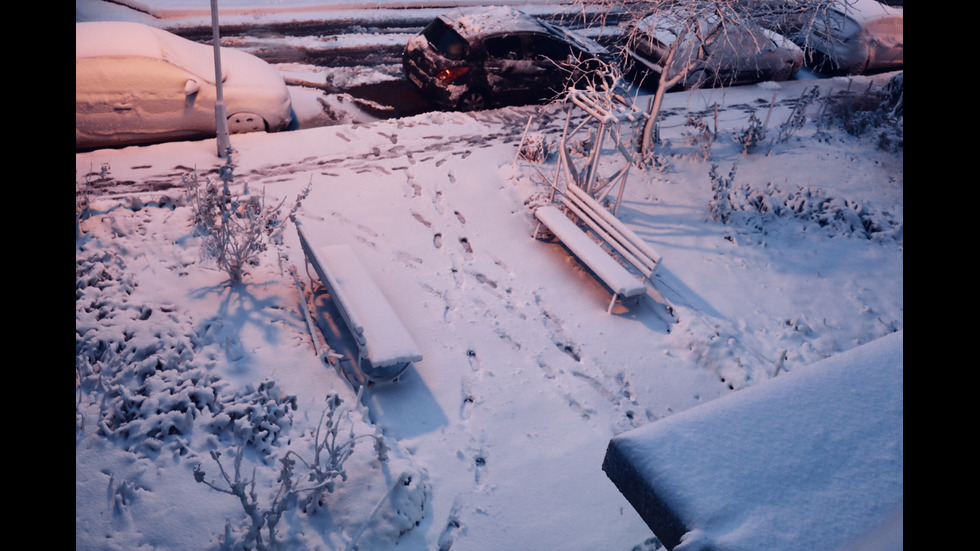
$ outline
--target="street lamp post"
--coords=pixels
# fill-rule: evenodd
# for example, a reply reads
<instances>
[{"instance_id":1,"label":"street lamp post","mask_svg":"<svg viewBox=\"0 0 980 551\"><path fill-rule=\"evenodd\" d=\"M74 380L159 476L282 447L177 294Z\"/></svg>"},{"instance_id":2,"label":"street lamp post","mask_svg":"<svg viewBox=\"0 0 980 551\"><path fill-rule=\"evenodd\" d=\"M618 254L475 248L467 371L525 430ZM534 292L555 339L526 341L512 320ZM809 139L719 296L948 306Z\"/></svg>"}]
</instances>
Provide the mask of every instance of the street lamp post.
<instances>
[{"instance_id":1,"label":"street lamp post","mask_svg":"<svg viewBox=\"0 0 980 551\"><path fill-rule=\"evenodd\" d=\"M225 105L223 97L221 61L220 56L220 45L217 0L211 0L211 8L213 35L213 40L215 71L216 93L215 111L216 127L217 149L218 156L222 158L226 157L231 146Z\"/></svg>"}]
</instances>

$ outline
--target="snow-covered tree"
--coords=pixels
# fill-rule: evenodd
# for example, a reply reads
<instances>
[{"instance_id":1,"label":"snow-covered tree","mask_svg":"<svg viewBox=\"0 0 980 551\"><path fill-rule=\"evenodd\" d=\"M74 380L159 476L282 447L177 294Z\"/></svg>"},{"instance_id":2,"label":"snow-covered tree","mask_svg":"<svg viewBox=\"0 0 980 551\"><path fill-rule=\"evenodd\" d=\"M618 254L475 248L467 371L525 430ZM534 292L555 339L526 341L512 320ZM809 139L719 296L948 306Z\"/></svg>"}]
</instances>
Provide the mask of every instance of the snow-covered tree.
<instances>
[{"instance_id":1,"label":"snow-covered tree","mask_svg":"<svg viewBox=\"0 0 980 551\"><path fill-rule=\"evenodd\" d=\"M820 16L833 5L846 4L849 0L691 0L650 0L625 4L608 0L582 0L592 11L620 13L622 37L617 47L628 72L638 68L633 65L627 51L649 49L650 36L658 37L659 74L654 75L656 82L647 83L656 88L643 129L640 147L643 157L648 158L657 142L656 130L664 93L680 86L690 89L727 83L715 81L715 76L724 74L723 65L730 62L730 52L735 51L749 58L766 46L761 40L750 38L760 35L754 29L761 28L796 38L804 46L809 30L823 21ZM714 42L725 41L726 48L713 47L710 53L705 46Z\"/></svg>"}]
</instances>

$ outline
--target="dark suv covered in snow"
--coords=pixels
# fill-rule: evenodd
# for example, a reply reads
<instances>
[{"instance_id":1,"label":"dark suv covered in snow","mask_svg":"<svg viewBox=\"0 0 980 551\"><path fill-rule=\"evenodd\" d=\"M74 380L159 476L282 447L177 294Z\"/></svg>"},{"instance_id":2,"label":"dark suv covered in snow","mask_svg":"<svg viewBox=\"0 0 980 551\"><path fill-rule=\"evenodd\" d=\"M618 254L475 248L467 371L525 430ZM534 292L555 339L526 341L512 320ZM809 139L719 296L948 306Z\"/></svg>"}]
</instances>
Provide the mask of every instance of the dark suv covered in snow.
<instances>
[{"instance_id":1,"label":"dark suv covered in snow","mask_svg":"<svg viewBox=\"0 0 980 551\"><path fill-rule=\"evenodd\" d=\"M600 68L611 59L608 52L596 42L545 22L523 12L507 7L456 9L438 16L417 35L409 40L403 53L403 66L406 77L419 88L428 100L441 108L466 111L504 105L521 105L551 100L560 95L570 86L583 87L601 75Z\"/></svg>"}]
</instances>

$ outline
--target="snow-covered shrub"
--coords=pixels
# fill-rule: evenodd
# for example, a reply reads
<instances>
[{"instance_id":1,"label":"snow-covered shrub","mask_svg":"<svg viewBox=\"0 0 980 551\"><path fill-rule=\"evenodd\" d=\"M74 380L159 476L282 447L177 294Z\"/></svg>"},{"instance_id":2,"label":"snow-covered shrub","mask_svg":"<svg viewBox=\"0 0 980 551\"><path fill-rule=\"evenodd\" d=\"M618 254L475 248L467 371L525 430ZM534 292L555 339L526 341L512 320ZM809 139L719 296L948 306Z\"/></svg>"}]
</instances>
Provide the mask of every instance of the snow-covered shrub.
<instances>
[{"instance_id":1,"label":"snow-covered shrub","mask_svg":"<svg viewBox=\"0 0 980 551\"><path fill-rule=\"evenodd\" d=\"M659 173L664 173L670 171L673 167L673 163L671 154L669 141L664 141L661 147L651 151L644 159L637 159L637 165L647 169L651 169Z\"/></svg>"},{"instance_id":2,"label":"snow-covered shrub","mask_svg":"<svg viewBox=\"0 0 980 551\"><path fill-rule=\"evenodd\" d=\"M242 392L236 392L229 396L220 396L214 400L214 412L204 428L218 436L230 435L233 440L253 448L266 458L272 454L280 436L292 426L292 412L297 409L296 396L281 394L274 380L265 380L255 388L248 387Z\"/></svg>"},{"instance_id":3,"label":"snow-covered shrub","mask_svg":"<svg viewBox=\"0 0 980 551\"><path fill-rule=\"evenodd\" d=\"M357 434L348 408L342 407L343 401L338 394L327 394L327 407L316 430L312 456L309 460L300 453L291 449L279 457L280 469L273 491L267 499L261 500L256 490L257 468L253 467L251 479L244 477L241 469L248 442L244 440L239 443L233 461L234 471L229 472L221 460L221 453L216 451L209 452L219 469L220 479L209 480L201 464L194 467L195 480L215 490L238 498L247 517L244 525L238 529L229 522L225 527L224 548L268 550L277 547L277 527L285 512L296 505L301 505L303 513L314 514L324 505L324 492L334 492L336 479L347 480L344 464L351 457L357 441L364 438L372 439L379 461L387 461L387 449L382 436L375 434Z\"/></svg>"},{"instance_id":4,"label":"snow-covered shrub","mask_svg":"<svg viewBox=\"0 0 980 551\"><path fill-rule=\"evenodd\" d=\"M97 249L91 251L81 250L76 256L76 388L79 416L75 426L84 426L84 405L98 405L97 433L128 449L153 454L170 445L176 453L187 453L183 440L200 424L202 429L218 434L235 434L258 451L268 454L279 438L291 425L291 411L296 409L295 397L281 395L274 382L266 381L257 388L235 393L223 390L219 379L209 373L200 353L205 347L218 346L169 304L132 304L130 299L138 283L121 258L110 250Z\"/></svg>"},{"instance_id":5,"label":"snow-covered shrub","mask_svg":"<svg viewBox=\"0 0 980 551\"><path fill-rule=\"evenodd\" d=\"M903 132L904 125L903 114L903 72L890 79L884 87L874 88L872 83L861 93L844 92L825 98L824 112L821 121L824 126L842 128L849 134L856 137L866 136L874 131L880 148L887 151L896 152L900 151L904 145Z\"/></svg>"},{"instance_id":6,"label":"snow-covered shrub","mask_svg":"<svg viewBox=\"0 0 980 551\"><path fill-rule=\"evenodd\" d=\"M425 517L431 492L431 488L423 475L414 469L410 468L401 472L385 496L376 506L370 517L364 521L347 548L353 551L367 551L377 549L390 549L397 545L398 539L421 524ZM443 534L439 542L439 549L448 549L451 544Z\"/></svg>"},{"instance_id":7,"label":"snow-covered shrub","mask_svg":"<svg viewBox=\"0 0 980 551\"><path fill-rule=\"evenodd\" d=\"M748 184L732 185L734 166L728 180L720 178L712 166L712 178L715 197L708 206L714 219L728 225L739 227L753 233L766 233L772 230L777 220L795 220L816 225L829 236L858 237L875 241L890 240L901 240L903 229L901 223L895 221L888 212L881 212L857 201L826 196L820 189L801 187L795 191L785 192L771 183L759 188Z\"/></svg>"},{"instance_id":8,"label":"snow-covered shrub","mask_svg":"<svg viewBox=\"0 0 980 551\"><path fill-rule=\"evenodd\" d=\"M693 148L695 152L694 157L703 161L709 159L711 146L714 140L714 135L711 131L707 123L703 122L703 116L699 114L693 117L689 112L681 133L689 147Z\"/></svg>"},{"instance_id":9,"label":"snow-covered shrub","mask_svg":"<svg viewBox=\"0 0 980 551\"><path fill-rule=\"evenodd\" d=\"M540 163L545 162L553 152L554 145L552 140L545 135L538 133L532 133L527 135L521 146L519 154L523 158L531 162Z\"/></svg>"},{"instance_id":10,"label":"snow-covered shrub","mask_svg":"<svg viewBox=\"0 0 980 551\"><path fill-rule=\"evenodd\" d=\"M895 153L903 149L904 144L903 131L904 96L903 73L899 73L890 79L884 90L884 97L879 108L888 115L886 124L882 125L879 137L878 146L883 150Z\"/></svg>"},{"instance_id":11,"label":"snow-covered shrub","mask_svg":"<svg viewBox=\"0 0 980 551\"><path fill-rule=\"evenodd\" d=\"M726 224L733 209L732 201L732 192L737 165L733 164L727 178L722 177L718 172L718 165L712 164L709 173L713 195L708 207L713 220Z\"/></svg>"},{"instance_id":12,"label":"snow-covered shrub","mask_svg":"<svg viewBox=\"0 0 980 551\"><path fill-rule=\"evenodd\" d=\"M754 149L765 137L766 131L764 124L753 111L748 120L748 127L732 134L732 139L743 147L743 152L748 153Z\"/></svg>"},{"instance_id":13,"label":"snow-covered shrub","mask_svg":"<svg viewBox=\"0 0 980 551\"><path fill-rule=\"evenodd\" d=\"M98 404L97 433L118 443L125 449L154 454L170 444L178 454L187 452L181 438L189 436L199 417L208 418L215 410L219 398L215 379L192 360L193 354L189 340L177 334L166 335L150 332L160 337L159 347L140 346L129 348L124 336L138 334L130 330L123 331L122 340L117 340L113 329L102 333L88 330L84 336L77 337L76 378L77 401L79 405ZM84 413L82 418L76 422L84 426ZM116 321L103 318L108 324Z\"/></svg>"},{"instance_id":14,"label":"snow-covered shrub","mask_svg":"<svg viewBox=\"0 0 980 551\"><path fill-rule=\"evenodd\" d=\"M91 193L92 183L95 181L103 181L108 179L109 167L108 163L103 163L100 172L97 174L91 172L87 174L82 182L76 181L76 239L81 238L82 234L80 225L82 220L87 219L91 213L89 207L89 196Z\"/></svg>"},{"instance_id":15,"label":"snow-covered shrub","mask_svg":"<svg viewBox=\"0 0 980 551\"><path fill-rule=\"evenodd\" d=\"M568 140L566 140L565 145L569 153L575 156L582 157L587 157L594 146L594 140L592 136L588 136L584 138L575 138Z\"/></svg>"},{"instance_id":16,"label":"snow-covered shrub","mask_svg":"<svg viewBox=\"0 0 980 551\"><path fill-rule=\"evenodd\" d=\"M260 256L267 248L270 240L279 239L286 223L299 207L301 202L309 192L309 187L297 197L296 202L287 216L282 216L280 210L285 201L281 201L278 205L266 205L264 196L233 195L229 187L234 179L234 167L231 153L219 172L220 186L207 178L202 189L195 172L190 182L184 177L184 184L192 194L192 204L194 211L194 220L203 239L202 254L215 262L220 269L226 272L234 283L241 283L247 266L258 264Z\"/></svg>"},{"instance_id":17,"label":"snow-covered shrub","mask_svg":"<svg viewBox=\"0 0 980 551\"><path fill-rule=\"evenodd\" d=\"M889 80L884 89L884 96L880 105L881 109L893 117L902 117L904 110L904 73L898 73Z\"/></svg>"},{"instance_id":18,"label":"snow-covered shrub","mask_svg":"<svg viewBox=\"0 0 980 551\"><path fill-rule=\"evenodd\" d=\"M797 100L788 118L778 127L777 142L785 142L798 130L802 128L807 120L806 111L810 104L819 97L819 89L815 86L808 91L804 91Z\"/></svg>"}]
</instances>

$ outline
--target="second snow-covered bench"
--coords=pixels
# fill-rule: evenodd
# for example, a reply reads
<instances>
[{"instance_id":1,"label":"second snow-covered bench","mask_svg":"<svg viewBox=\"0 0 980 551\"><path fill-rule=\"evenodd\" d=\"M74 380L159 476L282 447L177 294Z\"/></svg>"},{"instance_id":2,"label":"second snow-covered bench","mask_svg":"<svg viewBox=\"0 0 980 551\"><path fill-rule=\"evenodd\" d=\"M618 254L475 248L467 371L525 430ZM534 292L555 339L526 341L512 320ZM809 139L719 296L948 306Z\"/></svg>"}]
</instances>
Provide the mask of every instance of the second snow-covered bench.
<instances>
[{"instance_id":1,"label":"second snow-covered bench","mask_svg":"<svg viewBox=\"0 0 980 551\"><path fill-rule=\"evenodd\" d=\"M557 238L588 267L614 293L606 311L611 313L616 302L640 297L646 293L645 281L651 278L661 261L660 255L654 251L638 236L587 193L574 185L569 185L563 190L554 189L558 200L556 204L538 207L534 212L539 224L534 237L541 239L549 233ZM542 226L549 231L542 232Z\"/></svg>"},{"instance_id":2,"label":"second snow-covered bench","mask_svg":"<svg viewBox=\"0 0 980 551\"><path fill-rule=\"evenodd\" d=\"M556 206L549 205L536 208L534 217L558 239L596 275L612 292L612 298L606 312L611 312L616 302L636 298L646 293L645 285L620 264L563 212ZM541 232L538 231L536 237L541 238Z\"/></svg>"},{"instance_id":3,"label":"second snow-covered bench","mask_svg":"<svg viewBox=\"0 0 980 551\"><path fill-rule=\"evenodd\" d=\"M315 246L304 232L301 224L297 222L296 226L306 260L314 269L340 313L358 348L357 368L370 380L379 381L393 380L403 373L411 363L421 361L422 355L416 344L382 292L349 245L339 244Z\"/></svg>"}]
</instances>

